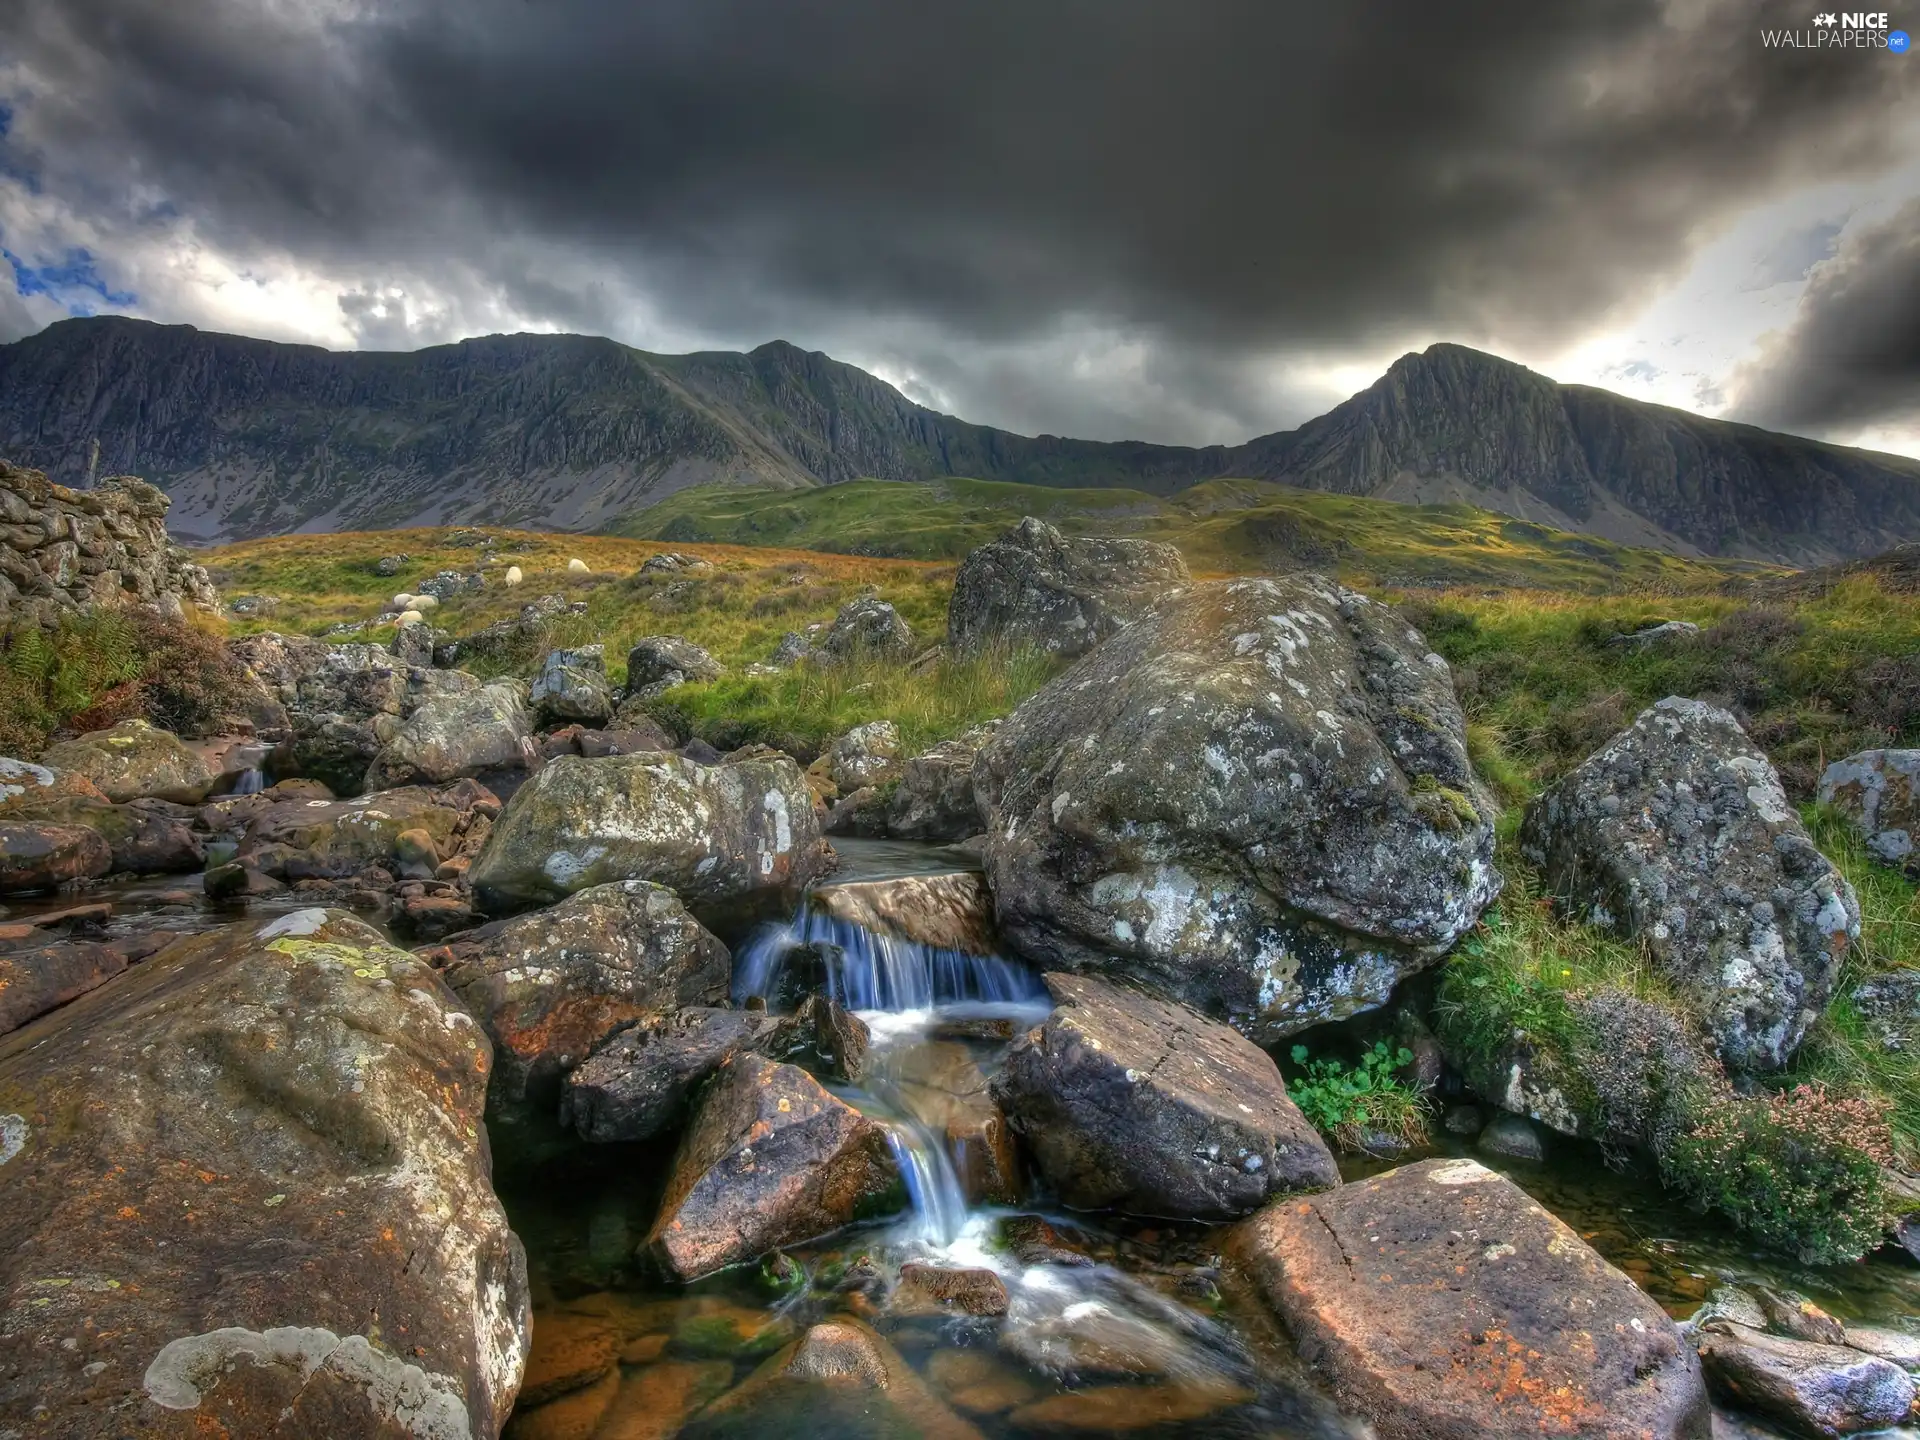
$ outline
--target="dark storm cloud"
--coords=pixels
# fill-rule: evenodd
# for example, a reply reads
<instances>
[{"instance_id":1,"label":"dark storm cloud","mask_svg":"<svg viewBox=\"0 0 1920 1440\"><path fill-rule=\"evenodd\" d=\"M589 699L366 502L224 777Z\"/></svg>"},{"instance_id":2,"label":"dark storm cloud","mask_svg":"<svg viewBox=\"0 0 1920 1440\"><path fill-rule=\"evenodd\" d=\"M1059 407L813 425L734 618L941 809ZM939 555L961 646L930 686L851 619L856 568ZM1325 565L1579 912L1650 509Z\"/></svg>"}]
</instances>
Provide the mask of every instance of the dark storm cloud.
<instances>
[{"instance_id":1,"label":"dark storm cloud","mask_svg":"<svg viewBox=\"0 0 1920 1440\"><path fill-rule=\"evenodd\" d=\"M1813 269L1793 322L1742 375L1736 409L1739 418L1774 427L1816 433L1848 432L1878 421L1920 421L1920 199L1882 221L1845 237L1836 255Z\"/></svg>"},{"instance_id":2,"label":"dark storm cloud","mask_svg":"<svg viewBox=\"0 0 1920 1440\"><path fill-rule=\"evenodd\" d=\"M609 328L594 269L647 297L658 320L684 331L748 341L776 334L878 356L912 341L906 368L950 374L945 391L998 416L1027 415L1038 390L1060 391L1058 430L1123 424L1133 397L1072 396L1045 343L1081 330L1120 335L1156 349L1139 384L1168 423L1209 413L1256 430L1279 422L1259 373L1271 355L1363 350L1432 336L1552 345L1672 275L1720 216L1797 178L1884 162L1915 68L1884 55L1785 54L1759 45L1761 23L1805 25L1801 0L1585 0L1581 3L1314 0L384 0L321 22L293 0L16 0L15 49L35 85L42 131L108 207L154 191L221 243L271 245L340 266L437 272L569 328ZM390 336L361 298L347 303L363 334ZM565 276L542 265L543 246L567 258ZM1030 341L1044 371L1018 360Z\"/></svg>"}]
</instances>

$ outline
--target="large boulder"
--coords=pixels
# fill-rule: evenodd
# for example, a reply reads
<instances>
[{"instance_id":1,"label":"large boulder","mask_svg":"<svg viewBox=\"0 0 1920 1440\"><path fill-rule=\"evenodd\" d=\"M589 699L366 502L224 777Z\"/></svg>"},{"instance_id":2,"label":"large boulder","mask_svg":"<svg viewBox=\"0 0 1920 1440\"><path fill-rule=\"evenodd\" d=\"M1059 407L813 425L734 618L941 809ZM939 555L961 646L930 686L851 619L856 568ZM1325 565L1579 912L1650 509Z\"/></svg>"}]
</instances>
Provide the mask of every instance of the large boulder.
<instances>
[{"instance_id":1,"label":"large boulder","mask_svg":"<svg viewBox=\"0 0 1920 1440\"><path fill-rule=\"evenodd\" d=\"M582 723L601 726L611 719L616 705L606 672L604 646L591 645L579 648L553 650L546 655L529 693L530 702L543 724Z\"/></svg>"},{"instance_id":2,"label":"large boulder","mask_svg":"<svg viewBox=\"0 0 1920 1440\"><path fill-rule=\"evenodd\" d=\"M1470 1159L1420 1162L1316 1196L1275 1203L1238 1228L1228 1250L1283 1320L1298 1349L1348 1411L1370 1421L1381 1440L1515 1440L1550 1435L1596 1440L1706 1440L1711 1416L1697 1360L1661 1307L1520 1189Z\"/></svg>"},{"instance_id":3,"label":"large boulder","mask_svg":"<svg viewBox=\"0 0 1920 1440\"><path fill-rule=\"evenodd\" d=\"M489 1119L516 1118L532 1107L550 1119L557 1114L562 1078L616 1033L651 1015L689 1005L710 1005L726 997L730 978L729 950L693 918L669 889L638 880L591 887L550 908L464 932L435 954L447 982L487 1032L495 1047Z\"/></svg>"},{"instance_id":4,"label":"large boulder","mask_svg":"<svg viewBox=\"0 0 1920 1440\"><path fill-rule=\"evenodd\" d=\"M628 653L626 693L630 696L661 687L715 680L725 673L725 667L703 648L681 638L672 636L648 636L636 641Z\"/></svg>"},{"instance_id":5,"label":"large boulder","mask_svg":"<svg viewBox=\"0 0 1920 1440\"><path fill-rule=\"evenodd\" d=\"M1050 974L1044 978L1057 1006L1047 1020L1012 1045L991 1091L1042 1173L1066 1203L1077 1208L1115 1208L1142 1215L1216 1220L1247 1214L1275 1194L1338 1185L1339 1170L1325 1143L1292 1102L1272 1058L1240 1034L1177 1003L1085 976Z\"/></svg>"},{"instance_id":6,"label":"large boulder","mask_svg":"<svg viewBox=\"0 0 1920 1440\"><path fill-rule=\"evenodd\" d=\"M318 779L342 797L357 793L373 760L422 703L444 694L480 689L481 682L472 674L411 664L374 644L332 644L304 637L261 634L238 638L228 647L284 712L286 734L272 756L270 768L281 776L297 775Z\"/></svg>"},{"instance_id":7,"label":"large boulder","mask_svg":"<svg viewBox=\"0 0 1920 1440\"><path fill-rule=\"evenodd\" d=\"M832 854L821 837L802 772L791 758L773 752L740 756L709 767L666 752L590 759L562 756L547 764L511 797L469 874L476 894L488 908L507 909L545 903L597 884L637 877L667 885L691 903L728 901L754 892L803 885L829 866Z\"/></svg>"},{"instance_id":8,"label":"large boulder","mask_svg":"<svg viewBox=\"0 0 1920 1440\"><path fill-rule=\"evenodd\" d=\"M1920 815L1920 749L1872 749L1830 763L1820 779L1818 798L1822 804L1836 807L1846 813L1864 839L1870 852L1886 864L1911 868L1919 867Z\"/></svg>"},{"instance_id":9,"label":"large boulder","mask_svg":"<svg viewBox=\"0 0 1920 1440\"><path fill-rule=\"evenodd\" d=\"M1771 764L1727 711L1696 701L1671 696L1638 715L1633 724L1532 802L1520 832L1521 849L1575 916L1644 942L1659 968L1700 1015L1729 1067L1750 1072L1783 1066L1828 1001L1846 951L1859 932L1860 912L1852 887L1809 839Z\"/></svg>"},{"instance_id":10,"label":"large boulder","mask_svg":"<svg viewBox=\"0 0 1920 1440\"><path fill-rule=\"evenodd\" d=\"M948 646L963 655L995 642L1073 657L1084 653L1141 616L1156 600L1192 581L1181 554L1170 544L1135 539L1069 538L1045 522L1028 516L998 539L969 553L957 572L948 614Z\"/></svg>"},{"instance_id":11,"label":"large boulder","mask_svg":"<svg viewBox=\"0 0 1920 1440\"><path fill-rule=\"evenodd\" d=\"M411 831L423 831L442 857L452 854L479 820L498 811L498 799L470 778L444 787L409 786L342 801L288 799L275 802L252 817L240 842L238 857L281 879L344 878L375 866L397 867L401 836Z\"/></svg>"},{"instance_id":12,"label":"large boulder","mask_svg":"<svg viewBox=\"0 0 1920 1440\"><path fill-rule=\"evenodd\" d=\"M92 830L82 826L10 819L0 823L0 895L46 890L77 881L103 876L112 869L112 853L106 842Z\"/></svg>"},{"instance_id":13,"label":"large boulder","mask_svg":"<svg viewBox=\"0 0 1920 1440\"><path fill-rule=\"evenodd\" d=\"M1269 1041L1382 1004L1401 978L1434 962L1498 894L1492 804L1474 780L1448 666L1391 609L1315 575L1214 583L1186 591L1102 644L1014 711L981 753L973 771L987 836L984 858L1002 933L1018 951L1051 968L1102 968L1146 983Z\"/></svg>"},{"instance_id":14,"label":"large boulder","mask_svg":"<svg viewBox=\"0 0 1920 1440\"><path fill-rule=\"evenodd\" d=\"M1845 1346L1774 1336L1723 1319L1705 1324L1695 1340L1706 1378L1716 1398L1736 1408L1752 1411L1788 1427L1794 1434L1827 1437L1889 1429L1907 1419L1916 1397L1915 1380L1899 1365Z\"/></svg>"},{"instance_id":15,"label":"large boulder","mask_svg":"<svg viewBox=\"0 0 1920 1440\"><path fill-rule=\"evenodd\" d=\"M979 834L983 828L974 790L974 768L981 747L989 740L1000 722L996 721L939 744L904 762L885 810L885 828L889 837L948 844Z\"/></svg>"},{"instance_id":16,"label":"large boulder","mask_svg":"<svg viewBox=\"0 0 1920 1440\"><path fill-rule=\"evenodd\" d=\"M909 659L914 653L915 638L910 627L891 604L872 596L863 596L846 603L811 654L817 662L828 664L859 660L900 662Z\"/></svg>"},{"instance_id":17,"label":"large boulder","mask_svg":"<svg viewBox=\"0 0 1920 1440\"><path fill-rule=\"evenodd\" d=\"M756 1053L784 1056L796 1035L793 1020L759 1011L695 1007L653 1015L621 1032L568 1075L559 1113L560 1121L584 1140L603 1143L647 1140L681 1126L697 1088L737 1054Z\"/></svg>"},{"instance_id":18,"label":"large boulder","mask_svg":"<svg viewBox=\"0 0 1920 1440\"><path fill-rule=\"evenodd\" d=\"M899 1206L903 1185L882 1126L827 1091L803 1069L743 1053L728 1061L710 1084L677 1153L662 1205L646 1244L670 1274L687 1281L832 1231L855 1220Z\"/></svg>"},{"instance_id":19,"label":"large boulder","mask_svg":"<svg viewBox=\"0 0 1920 1440\"><path fill-rule=\"evenodd\" d=\"M48 800L78 798L102 801L107 797L84 776L56 772L49 767L0 756L0 817Z\"/></svg>"},{"instance_id":20,"label":"large boulder","mask_svg":"<svg viewBox=\"0 0 1920 1440\"><path fill-rule=\"evenodd\" d=\"M900 876L886 879L823 885L808 893L809 907L882 938L891 938L932 949L986 957L996 953L991 897L983 877L976 872L962 871L942 874Z\"/></svg>"},{"instance_id":21,"label":"large boulder","mask_svg":"<svg viewBox=\"0 0 1920 1440\"><path fill-rule=\"evenodd\" d=\"M368 766L362 788L375 792L415 784L435 785L496 770L530 768L532 725L521 684L501 679L476 689L439 694L419 704Z\"/></svg>"},{"instance_id":22,"label":"large boulder","mask_svg":"<svg viewBox=\"0 0 1920 1440\"><path fill-rule=\"evenodd\" d=\"M0 1041L0 1093L14 1113L0 1117L7 1206L0 1210L0 1412L64 1440L263 1435L493 1437L512 1408L530 1327L524 1255L490 1186L483 1116L488 1042L430 970L345 913L310 910L180 940L130 973Z\"/></svg>"},{"instance_id":23,"label":"large boulder","mask_svg":"<svg viewBox=\"0 0 1920 1440\"><path fill-rule=\"evenodd\" d=\"M123 802L146 798L159 798L190 804L203 800L216 779L200 756L170 732L139 719L129 719L105 730L90 732L49 747L42 761L55 772L83 776L112 801Z\"/></svg>"},{"instance_id":24,"label":"large boulder","mask_svg":"<svg viewBox=\"0 0 1920 1440\"><path fill-rule=\"evenodd\" d=\"M200 870L206 861L203 840L195 827L196 811L163 800L140 800L121 805L75 793L55 794L50 798L23 797L1 815L9 821L82 828L93 831L108 847L111 873L182 873Z\"/></svg>"},{"instance_id":25,"label":"large boulder","mask_svg":"<svg viewBox=\"0 0 1920 1440\"><path fill-rule=\"evenodd\" d=\"M8 1033L119 975L128 967L127 955L119 949L90 940L59 937L36 931L34 940L15 948L0 945L0 1034Z\"/></svg>"}]
</instances>

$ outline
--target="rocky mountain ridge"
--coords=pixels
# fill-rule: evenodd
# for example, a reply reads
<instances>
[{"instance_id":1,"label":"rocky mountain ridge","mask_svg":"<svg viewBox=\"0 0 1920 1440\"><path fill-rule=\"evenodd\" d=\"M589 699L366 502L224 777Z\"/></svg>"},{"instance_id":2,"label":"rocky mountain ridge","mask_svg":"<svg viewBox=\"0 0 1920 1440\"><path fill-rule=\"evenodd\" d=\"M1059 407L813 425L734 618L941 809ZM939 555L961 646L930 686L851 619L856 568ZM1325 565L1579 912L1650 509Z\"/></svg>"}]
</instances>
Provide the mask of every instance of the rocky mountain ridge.
<instances>
[{"instance_id":1,"label":"rocky mountain ridge","mask_svg":"<svg viewBox=\"0 0 1920 1440\"><path fill-rule=\"evenodd\" d=\"M1237 477L1406 501L1460 500L1527 519L1681 553L1817 563L1867 554L1920 535L1920 463L1762 431L1556 383L1509 361L1450 344L1403 357L1377 383L1307 425L1226 448L1018 436L930 411L867 372L777 340L750 352L655 356L602 338L571 335L491 336L409 353L335 352L112 317L63 321L0 350L0 451L69 485L120 469L148 476L174 496L173 529L203 542L276 533L477 521L594 530L690 486L715 483L805 488L865 477L911 482L957 475L1056 486L1123 486L1168 496L1207 479Z\"/></svg>"}]
</instances>

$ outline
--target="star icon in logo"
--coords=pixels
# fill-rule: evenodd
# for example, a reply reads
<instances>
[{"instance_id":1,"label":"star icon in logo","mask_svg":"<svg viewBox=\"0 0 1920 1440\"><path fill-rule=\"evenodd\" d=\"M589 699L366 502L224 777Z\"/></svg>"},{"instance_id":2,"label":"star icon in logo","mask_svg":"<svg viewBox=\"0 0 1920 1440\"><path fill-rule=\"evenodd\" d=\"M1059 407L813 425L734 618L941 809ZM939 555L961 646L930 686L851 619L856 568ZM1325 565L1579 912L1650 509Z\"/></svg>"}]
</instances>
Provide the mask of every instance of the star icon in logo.
<instances>
[{"instance_id":1,"label":"star icon in logo","mask_svg":"<svg viewBox=\"0 0 1920 1440\"><path fill-rule=\"evenodd\" d=\"M1823 12L1813 17L1813 25L1821 27L1831 27L1837 23L1837 16L1831 12Z\"/></svg>"}]
</instances>

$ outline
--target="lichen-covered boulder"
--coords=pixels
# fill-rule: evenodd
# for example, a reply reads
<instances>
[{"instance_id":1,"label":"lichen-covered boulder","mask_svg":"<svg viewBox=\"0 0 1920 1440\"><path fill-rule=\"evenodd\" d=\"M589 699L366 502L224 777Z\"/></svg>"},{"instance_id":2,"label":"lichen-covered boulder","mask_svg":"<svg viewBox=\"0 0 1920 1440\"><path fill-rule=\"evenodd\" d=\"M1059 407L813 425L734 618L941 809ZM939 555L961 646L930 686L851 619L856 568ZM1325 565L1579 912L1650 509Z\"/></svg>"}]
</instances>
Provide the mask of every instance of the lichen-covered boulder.
<instances>
[{"instance_id":1,"label":"lichen-covered boulder","mask_svg":"<svg viewBox=\"0 0 1920 1440\"><path fill-rule=\"evenodd\" d=\"M23 797L1 815L12 821L90 829L107 844L111 873L182 873L200 870L206 861L203 841L195 826L195 810L161 800L140 800L121 805L76 793L54 794L49 798Z\"/></svg>"},{"instance_id":2,"label":"lichen-covered boulder","mask_svg":"<svg viewBox=\"0 0 1920 1440\"><path fill-rule=\"evenodd\" d=\"M370 764L421 704L437 696L480 688L481 681L464 671L435 669L407 662L375 644L332 644L307 637L260 634L233 640L229 648L286 714L286 734L273 753L270 767L278 775L317 778L342 797L359 793Z\"/></svg>"},{"instance_id":3,"label":"lichen-covered boulder","mask_svg":"<svg viewBox=\"0 0 1920 1440\"><path fill-rule=\"evenodd\" d=\"M898 728L893 722L882 720L858 726L836 739L810 768L810 772L828 781L838 793L845 795L866 786L881 784L894 778L900 771L900 737Z\"/></svg>"},{"instance_id":4,"label":"lichen-covered boulder","mask_svg":"<svg viewBox=\"0 0 1920 1440\"><path fill-rule=\"evenodd\" d=\"M1453 1159L1410 1165L1315 1196L1277 1201L1235 1230L1228 1251L1284 1322L1303 1359L1312 1365L1347 1411L1369 1420L1382 1440L1529 1440L1545 1435L1605 1440L1707 1440L1710 1411L1697 1360L1661 1307L1516 1186L1471 1160Z\"/></svg>"},{"instance_id":5,"label":"lichen-covered boulder","mask_svg":"<svg viewBox=\"0 0 1920 1440\"><path fill-rule=\"evenodd\" d=\"M533 726L520 683L501 679L472 690L449 692L431 697L418 705L368 766L362 788L370 792L417 784L435 785L496 770L528 768Z\"/></svg>"},{"instance_id":6,"label":"lichen-covered boulder","mask_svg":"<svg viewBox=\"0 0 1920 1440\"><path fill-rule=\"evenodd\" d=\"M1830 1437L1885 1430L1906 1420L1917 1396L1914 1378L1898 1364L1848 1347L1771 1335L1717 1318L1703 1325L1695 1340L1709 1387L1720 1402L1758 1414L1788 1427L1794 1434Z\"/></svg>"},{"instance_id":7,"label":"lichen-covered boulder","mask_svg":"<svg viewBox=\"0 0 1920 1440\"><path fill-rule=\"evenodd\" d=\"M568 1075L559 1111L560 1122L588 1141L603 1143L647 1140L678 1127L685 1120L691 1099L701 1084L736 1055L752 1052L784 1058L794 1043L796 1027L792 1019L760 1011L691 1007L653 1015L620 1032Z\"/></svg>"},{"instance_id":8,"label":"lichen-covered boulder","mask_svg":"<svg viewBox=\"0 0 1920 1440\"><path fill-rule=\"evenodd\" d=\"M181 940L124 976L0 1041L0 1170L8 1199L0 1211L0 1413L63 1440L286 1435L477 1440L498 1435L518 1388L529 1330L525 1259L490 1185L483 1117L488 1041L430 970L345 913L309 910Z\"/></svg>"},{"instance_id":9,"label":"lichen-covered boulder","mask_svg":"<svg viewBox=\"0 0 1920 1440\"><path fill-rule=\"evenodd\" d=\"M855 660L904 661L914 654L915 637L910 627L891 604L872 596L863 596L848 602L838 613L834 621L811 653L816 662L831 664Z\"/></svg>"},{"instance_id":10,"label":"lichen-covered boulder","mask_svg":"<svg viewBox=\"0 0 1920 1440\"><path fill-rule=\"evenodd\" d=\"M626 686L626 695L633 696L656 687L692 682L705 682L720 678L726 668L702 647L675 636L648 636L636 641L629 651Z\"/></svg>"},{"instance_id":11,"label":"lichen-covered boulder","mask_svg":"<svg viewBox=\"0 0 1920 1440\"><path fill-rule=\"evenodd\" d=\"M1860 912L1852 887L1809 839L1771 764L1727 711L1696 701L1671 696L1638 715L1634 723L1532 802L1520 832L1521 850L1576 916L1643 942L1665 975L1700 1015L1729 1067L1750 1071L1776 1070L1790 1057L1829 999L1843 958L1859 932Z\"/></svg>"},{"instance_id":12,"label":"lichen-covered boulder","mask_svg":"<svg viewBox=\"0 0 1920 1440\"><path fill-rule=\"evenodd\" d=\"M984 858L1002 934L1025 956L1054 969L1098 968L1136 979L1269 1040L1382 1004L1401 978L1434 962L1497 896L1492 804L1474 780L1449 668L1391 609L1315 575L1198 585L1106 641L1018 708L981 752L973 771L987 832Z\"/></svg>"},{"instance_id":13,"label":"lichen-covered boulder","mask_svg":"<svg viewBox=\"0 0 1920 1440\"><path fill-rule=\"evenodd\" d=\"M677 1153L662 1204L646 1244L670 1274L688 1281L898 1206L903 1198L902 1183L882 1126L830 1093L803 1070L750 1053L730 1058L709 1085Z\"/></svg>"},{"instance_id":14,"label":"lichen-covered boulder","mask_svg":"<svg viewBox=\"0 0 1920 1440\"><path fill-rule=\"evenodd\" d=\"M729 950L690 915L670 889L638 880L591 887L552 907L464 932L432 955L447 982L487 1032L495 1047L489 1118L501 1124L535 1110L550 1120L557 1115L563 1077L616 1033L646 1017L683 1006L713 1004L725 998L730 980Z\"/></svg>"},{"instance_id":15,"label":"lichen-covered boulder","mask_svg":"<svg viewBox=\"0 0 1920 1440\"><path fill-rule=\"evenodd\" d=\"M900 767L898 780L885 807L885 833L894 838L947 844L980 834L983 824L975 798L974 769L980 749L991 737L1000 722L994 721L906 760Z\"/></svg>"},{"instance_id":16,"label":"lichen-covered boulder","mask_svg":"<svg viewBox=\"0 0 1920 1440\"><path fill-rule=\"evenodd\" d=\"M562 756L547 764L513 795L468 874L475 893L488 908L502 910L549 902L594 885L633 878L667 885L690 903L724 901L759 891L803 885L832 863L799 768L791 758L771 752L701 765L674 754L656 753L590 759Z\"/></svg>"},{"instance_id":17,"label":"lichen-covered boulder","mask_svg":"<svg viewBox=\"0 0 1920 1440\"><path fill-rule=\"evenodd\" d=\"M1920 749L1872 749L1832 762L1822 775L1817 796L1822 804L1837 807L1849 816L1872 854L1888 865L1911 868L1920 867Z\"/></svg>"},{"instance_id":18,"label":"lichen-covered boulder","mask_svg":"<svg viewBox=\"0 0 1920 1440\"><path fill-rule=\"evenodd\" d=\"M529 700L541 723L549 725L576 723L602 725L612 718L615 707L614 695L606 674L604 646L591 645L574 649L559 649L547 653L529 692Z\"/></svg>"},{"instance_id":19,"label":"lichen-covered boulder","mask_svg":"<svg viewBox=\"0 0 1920 1440\"><path fill-rule=\"evenodd\" d=\"M113 855L107 843L92 830L83 826L13 819L0 823L0 895L38 891L110 873Z\"/></svg>"},{"instance_id":20,"label":"lichen-covered boulder","mask_svg":"<svg viewBox=\"0 0 1920 1440\"><path fill-rule=\"evenodd\" d=\"M452 855L478 821L499 811L498 799L476 782L468 778L444 787L408 786L342 801L288 799L276 802L252 816L239 845L238 859L255 863L267 873L289 880L350 877L372 866L397 865L401 834L424 831L441 857Z\"/></svg>"},{"instance_id":21,"label":"lichen-covered boulder","mask_svg":"<svg viewBox=\"0 0 1920 1440\"><path fill-rule=\"evenodd\" d=\"M192 804L203 800L216 778L199 755L170 732L139 719L129 719L105 730L90 732L49 747L42 760L53 771L83 776L112 801L122 802L151 797Z\"/></svg>"},{"instance_id":22,"label":"lichen-covered boulder","mask_svg":"<svg viewBox=\"0 0 1920 1440\"><path fill-rule=\"evenodd\" d=\"M1062 1200L1077 1208L1115 1208L1141 1215L1218 1220L1248 1214L1273 1195L1338 1185L1340 1172L1324 1141L1295 1106L1271 1057L1236 1031L1171 1001L1085 976L1050 974L1044 978L1057 1006L1046 1021L1013 1044L992 1084L992 1094Z\"/></svg>"},{"instance_id":23,"label":"lichen-covered boulder","mask_svg":"<svg viewBox=\"0 0 1920 1440\"><path fill-rule=\"evenodd\" d=\"M78 798L105 802L105 795L84 776L57 772L49 767L0 756L0 817L47 801Z\"/></svg>"},{"instance_id":24,"label":"lichen-covered boulder","mask_svg":"<svg viewBox=\"0 0 1920 1440\"><path fill-rule=\"evenodd\" d=\"M955 654L967 654L995 641L1071 657L1081 655L1143 614L1156 600L1192 582L1187 566L1176 548L1160 542L1113 538L1069 538L1045 522L1028 516L998 539L969 553L957 572L948 615L948 642Z\"/></svg>"}]
</instances>

